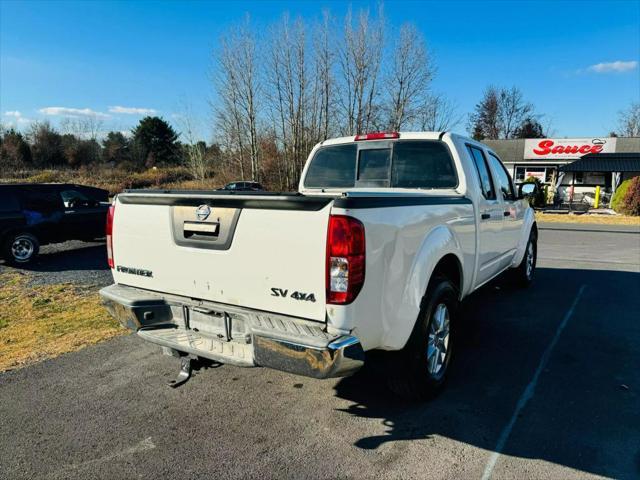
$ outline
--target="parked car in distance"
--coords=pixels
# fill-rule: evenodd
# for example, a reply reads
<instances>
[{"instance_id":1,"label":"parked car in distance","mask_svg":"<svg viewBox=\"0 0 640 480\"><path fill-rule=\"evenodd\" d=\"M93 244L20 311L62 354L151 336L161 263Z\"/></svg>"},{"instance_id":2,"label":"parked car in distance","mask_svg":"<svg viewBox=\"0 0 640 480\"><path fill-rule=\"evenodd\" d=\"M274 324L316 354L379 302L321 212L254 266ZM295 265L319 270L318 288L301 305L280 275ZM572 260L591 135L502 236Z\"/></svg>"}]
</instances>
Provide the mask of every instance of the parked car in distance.
<instances>
[{"instance_id":1,"label":"parked car in distance","mask_svg":"<svg viewBox=\"0 0 640 480\"><path fill-rule=\"evenodd\" d=\"M181 358L182 371L176 384L189 376L191 358L203 358L243 366L262 366L318 378L345 376L362 367L367 350L385 350L389 360L386 375L390 387L401 396L426 399L444 385L462 326L457 313L460 301L504 271L512 275L512 283L528 287L536 266L537 234L534 212L496 154L483 143L447 132L388 132L325 140L313 149L301 175L298 194L284 194L261 192L233 195L228 192L133 190L117 195L107 223L107 248L115 284L101 290L102 300L113 315L147 341L163 346L165 352ZM535 185L528 185L526 193L535 194Z\"/></svg>"},{"instance_id":2,"label":"parked car in distance","mask_svg":"<svg viewBox=\"0 0 640 480\"><path fill-rule=\"evenodd\" d=\"M108 191L99 188L72 184L1 184L0 189L0 255L11 264L25 264L30 262L37 256L41 245L77 239L88 241L105 236L106 213L108 209Z\"/></svg>"},{"instance_id":3,"label":"parked car in distance","mask_svg":"<svg viewBox=\"0 0 640 480\"><path fill-rule=\"evenodd\" d=\"M234 182L226 184L221 190L230 191L263 191L264 189L260 183L251 181L237 181L239 182Z\"/></svg>"}]
</instances>

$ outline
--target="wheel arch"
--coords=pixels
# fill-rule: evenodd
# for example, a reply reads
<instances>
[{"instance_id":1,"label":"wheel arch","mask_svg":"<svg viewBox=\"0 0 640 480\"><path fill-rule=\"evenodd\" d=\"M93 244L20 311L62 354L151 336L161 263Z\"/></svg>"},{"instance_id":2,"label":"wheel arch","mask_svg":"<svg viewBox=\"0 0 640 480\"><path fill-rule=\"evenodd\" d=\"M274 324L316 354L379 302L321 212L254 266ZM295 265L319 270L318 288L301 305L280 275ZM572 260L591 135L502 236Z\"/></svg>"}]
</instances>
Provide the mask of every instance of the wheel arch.
<instances>
[{"instance_id":1,"label":"wheel arch","mask_svg":"<svg viewBox=\"0 0 640 480\"><path fill-rule=\"evenodd\" d=\"M426 295L428 288L433 282L434 278L444 277L451 281L455 287L459 295L462 290L463 284L463 271L461 262L458 256L452 253L448 253L439 260L435 266L431 275L427 288L423 297L423 305L426 298Z\"/></svg>"},{"instance_id":2,"label":"wheel arch","mask_svg":"<svg viewBox=\"0 0 640 480\"><path fill-rule=\"evenodd\" d=\"M526 246L530 235L533 231L538 238L538 229L534 211L532 208L528 208L525 212L523 226L518 243L517 251L513 258L511 266L516 268L521 262L524 257Z\"/></svg>"},{"instance_id":3,"label":"wheel arch","mask_svg":"<svg viewBox=\"0 0 640 480\"><path fill-rule=\"evenodd\" d=\"M465 278L464 274L462 249L455 233L447 225L441 225L432 230L424 239L420 248L415 256L413 265L404 290L397 317L400 321L386 329L382 343L389 349L398 350L404 347L414 329L425 301L426 295L432 279L439 275L447 276L457 288L459 297L464 289Z\"/></svg>"}]
</instances>

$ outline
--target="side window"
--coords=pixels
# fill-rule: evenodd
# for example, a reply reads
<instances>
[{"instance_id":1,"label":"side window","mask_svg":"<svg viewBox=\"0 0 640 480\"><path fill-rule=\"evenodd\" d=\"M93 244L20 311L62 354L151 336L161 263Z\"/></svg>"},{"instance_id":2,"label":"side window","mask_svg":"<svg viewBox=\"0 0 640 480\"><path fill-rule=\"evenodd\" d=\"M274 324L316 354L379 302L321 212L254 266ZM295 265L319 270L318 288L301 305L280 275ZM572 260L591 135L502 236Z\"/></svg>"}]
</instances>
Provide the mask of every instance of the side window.
<instances>
[{"instance_id":1,"label":"side window","mask_svg":"<svg viewBox=\"0 0 640 480\"><path fill-rule=\"evenodd\" d=\"M22 191L23 203L24 209L29 211L36 212L48 215L57 210L61 210L60 200L55 191L49 189L27 188Z\"/></svg>"},{"instance_id":2,"label":"side window","mask_svg":"<svg viewBox=\"0 0 640 480\"><path fill-rule=\"evenodd\" d=\"M469 145L468 148L474 161L480 180L482 191L486 199L492 200L496 199L496 195L486 159L481 149Z\"/></svg>"},{"instance_id":3,"label":"side window","mask_svg":"<svg viewBox=\"0 0 640 480\"><path fill-rule=\"evenodd\" d=\"M80 192L75 190L64 190L60 192L65 208L88 208L94 206L96 202L90 199L86 196Z\"/></svg>"},{"instance_id":4,"label":"side window","mask_svg":"<svg viewBox=\"0 0 640 480\"><path fill-rule=\"evenodd\" d=\"M513 187L511 179L506 169L500 160L494 155L490 153L489 156L489 160L496 174L496 182L498 187L501 191L504 200L512 201L515 200L515 196Z\"/></svg>"}]
</instances>

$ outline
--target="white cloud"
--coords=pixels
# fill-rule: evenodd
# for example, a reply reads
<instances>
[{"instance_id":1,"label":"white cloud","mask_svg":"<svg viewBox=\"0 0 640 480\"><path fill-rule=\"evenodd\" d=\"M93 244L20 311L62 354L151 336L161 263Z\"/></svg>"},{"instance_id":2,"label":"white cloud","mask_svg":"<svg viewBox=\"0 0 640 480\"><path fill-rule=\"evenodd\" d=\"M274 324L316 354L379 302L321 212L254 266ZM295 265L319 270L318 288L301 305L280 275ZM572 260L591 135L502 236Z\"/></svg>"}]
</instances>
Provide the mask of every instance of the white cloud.
<instances>
[{"instance_id":1,"label":"white cloud","mask_svg":"<svg viewBox=\"0 0 640 480\"><path fill-rule=\"evenodd\" d=\"M23 125L31 122L32 120L23 116L21 112L16 110L17 111L7 111L3 114L8 117L12 117L14 120L10 121L9 124L11 126L19 125Z\"/></svg>"},{"instance_id":2,"label":"white cloud","mask_svg":"<svg viewBox=\"0 0 640 480\"><path fill-rule=\"evenodd\" d=\"M109 112L114 113L126 114L137 115L152 115L156 113L156 109L146 108L129 107L117 106L109 106Z\"/></svg>"},{"instance_id":3,"label":"white cloud","mask_svg":"<svg viewBox=\"0 0 640 480\"><path fill-rule=\"evenodd\" d=\"M76 108L60 107L46 107L40 109L39 112L46 115L51 115L73 117L93 117L105 119L110 117L110 115L100 112L95 111L88 108L80 109Z\"/></svg>"},{"instance_id":4,"label":"white cloud","mask_svg":"<svg viewBox=\"0 0 640 480\"><path fill-rule=\"evenodd\" d=\"M638 61L615 61L613 62L608 62L595 64L588 67L586 71L597 73L620 73L630 71L636 69L638 66Z\"/></svg>"}]
</instances>

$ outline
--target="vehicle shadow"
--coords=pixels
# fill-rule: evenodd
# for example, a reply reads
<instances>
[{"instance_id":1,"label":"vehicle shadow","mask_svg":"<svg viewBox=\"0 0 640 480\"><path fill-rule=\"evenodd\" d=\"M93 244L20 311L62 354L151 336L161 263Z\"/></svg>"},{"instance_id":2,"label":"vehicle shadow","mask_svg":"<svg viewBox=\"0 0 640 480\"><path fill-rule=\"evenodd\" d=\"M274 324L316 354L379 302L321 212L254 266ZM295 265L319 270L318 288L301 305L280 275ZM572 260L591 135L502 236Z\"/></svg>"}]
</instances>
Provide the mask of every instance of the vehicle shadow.
<instances>
[{"instance_id":1,"label":"vehicle shadow","mask_svg":"<svg viewBox=\"0 0 640 480\"><path fill-rule=\"evenodd\" d=\"M637 368L640 362L640 274L630 272L539 268L533 286L527 291L512 289L504 278L484 287L465 301L461 313L456 356L448 383L440 395L428 402L414 403L400 400L387 390L379 372L379 355L374 353L372 362L359 374L341 380L336 386L336 396L353 403L342 411L354 416L380 420L387 429L383 435L360 438L354 444L361 449L374 450L388 442L409 441L441 436L493 451L517 404L582 285L586 287L539 378L534 394L519 416L502 452L510 456L544 460L586 472L621 478L637 478L640 473L640 374Z\"/></svg>"},{"instance_id":2,"label":"vehicle shadow","mask_svg":"<svg viewBox=\"0 0 640 480\"><path fill-rule=\"evenodd\" d=\"M104 244L98 244L92 243L78 248L49 251L53 246L45 246L42 251L32 263L17 267L21 270L36 272L58 272L74 270L78 271L89 270L96 271L109 269L107 262L106 249Z\"/></svg>"}]
</instances>

